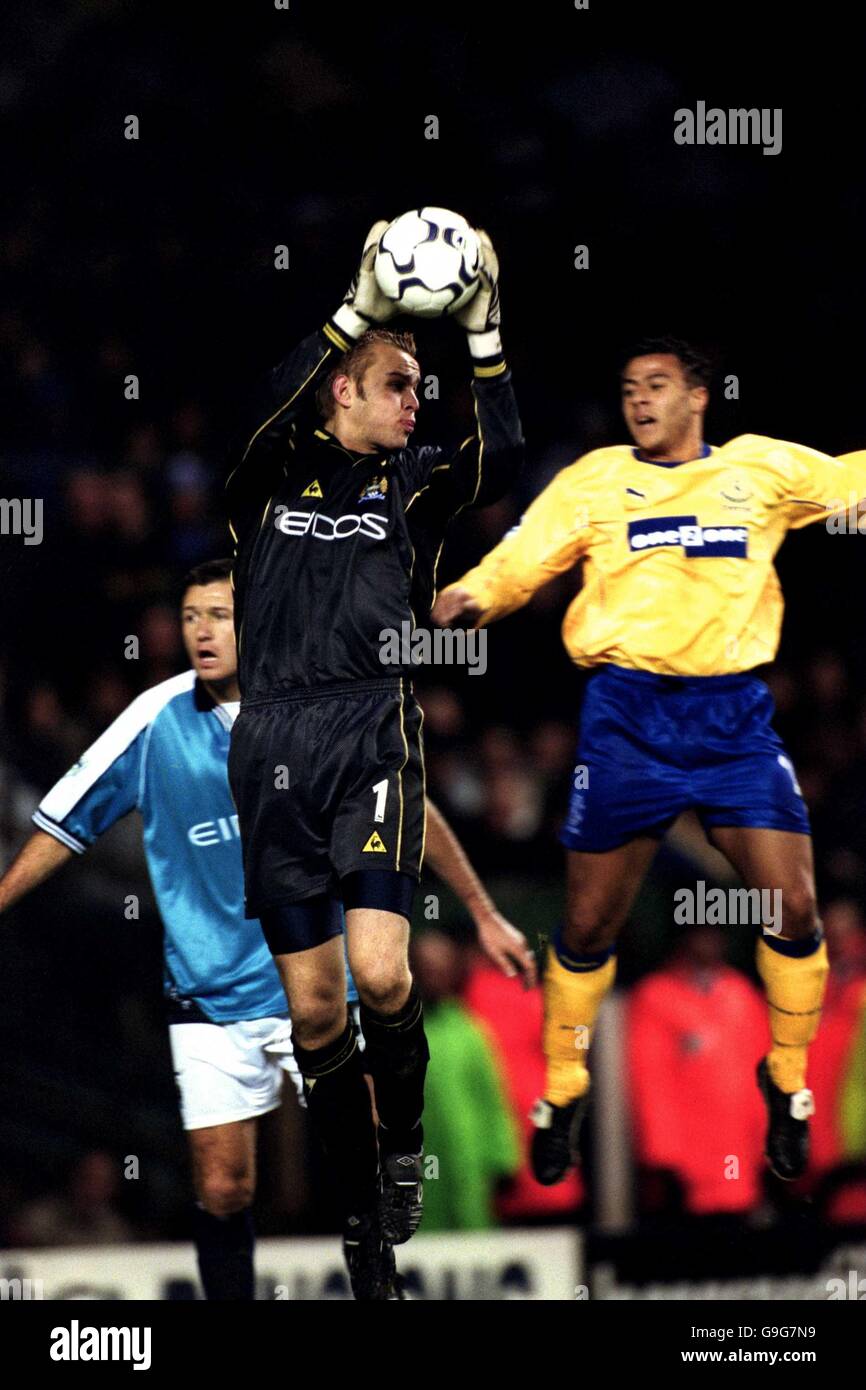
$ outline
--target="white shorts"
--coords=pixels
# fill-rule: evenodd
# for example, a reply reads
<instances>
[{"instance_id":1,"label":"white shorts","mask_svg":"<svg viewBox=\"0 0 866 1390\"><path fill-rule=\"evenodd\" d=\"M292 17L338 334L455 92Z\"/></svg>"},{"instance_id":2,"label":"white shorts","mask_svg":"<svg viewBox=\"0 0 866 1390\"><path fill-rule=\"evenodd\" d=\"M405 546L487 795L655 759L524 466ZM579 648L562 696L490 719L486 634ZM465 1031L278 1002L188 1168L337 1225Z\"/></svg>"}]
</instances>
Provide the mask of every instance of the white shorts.
<instances>
[{"instance_id":1,"label":"white shorts","mask_svg":"<svg viewBox=\"0 0 866 1390\"><path fill-rule=\"evenodd\" d=\"M273 1016L260 1019L219 1025L199 1022L171 1024L169 1030L175 1077L178 1086L183 1127L189 1130L235 1122L262 1115L280 1106L283 1077L288 1072L300 1098L303 1090L302 1081L292 1052L290 1019Z\"/></svg>"}]
</instances>

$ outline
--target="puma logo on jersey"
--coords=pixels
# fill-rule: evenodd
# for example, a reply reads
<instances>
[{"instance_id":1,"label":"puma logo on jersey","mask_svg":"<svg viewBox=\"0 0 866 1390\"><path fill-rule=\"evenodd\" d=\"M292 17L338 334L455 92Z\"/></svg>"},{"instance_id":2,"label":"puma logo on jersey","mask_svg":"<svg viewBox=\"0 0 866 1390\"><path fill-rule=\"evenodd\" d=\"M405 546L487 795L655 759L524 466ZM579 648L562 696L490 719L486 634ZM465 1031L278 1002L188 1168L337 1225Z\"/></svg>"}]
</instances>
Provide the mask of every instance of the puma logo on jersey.
<instances>
[{"instance_id":1,"label":"puma logo on jersey","mask_svg":"<svg viewBox=\"0 0 866 1390\"><path fill-rule=\"evenodd\" d=\"M383 853L387 853L387 850L378 833L374 831L369 838L363 849L364 853L370 852Z\"/></svg>"},{"instance_id":2,"label":"puma logo on jersey","mask_svg":"<svg viewBox=\"0 0 866 1390\"><path fill-rule=\"evenodd\" d=\"M301 494L302 498L308 497L322 499L323 494L318 480L313 480Z\"/></svg>"}]
</instances>

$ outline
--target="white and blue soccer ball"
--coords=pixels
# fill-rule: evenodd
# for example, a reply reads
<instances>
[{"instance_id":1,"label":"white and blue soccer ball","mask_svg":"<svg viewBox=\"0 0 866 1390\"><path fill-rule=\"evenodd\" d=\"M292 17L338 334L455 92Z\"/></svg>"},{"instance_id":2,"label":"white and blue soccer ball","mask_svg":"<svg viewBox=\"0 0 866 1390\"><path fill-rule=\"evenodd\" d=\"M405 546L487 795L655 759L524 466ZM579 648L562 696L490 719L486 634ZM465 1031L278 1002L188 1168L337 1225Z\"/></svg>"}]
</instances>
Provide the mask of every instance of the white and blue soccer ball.
<instances>
[{"instance_id":1,"label":"white and blue soccer ball","mask_svg":"<svg viewBox=\"0 0 866 1390\"><path fill-rule=\"evenodd\" d=\"M466 304L478 289L481 252L479 238L474 230L460 214L439 207L425 207L401 215L391 222L380 239L374 266L376 279L383 294L397 304L406 314L428 318L451 314Z\"/></svg>"}]
</instances>

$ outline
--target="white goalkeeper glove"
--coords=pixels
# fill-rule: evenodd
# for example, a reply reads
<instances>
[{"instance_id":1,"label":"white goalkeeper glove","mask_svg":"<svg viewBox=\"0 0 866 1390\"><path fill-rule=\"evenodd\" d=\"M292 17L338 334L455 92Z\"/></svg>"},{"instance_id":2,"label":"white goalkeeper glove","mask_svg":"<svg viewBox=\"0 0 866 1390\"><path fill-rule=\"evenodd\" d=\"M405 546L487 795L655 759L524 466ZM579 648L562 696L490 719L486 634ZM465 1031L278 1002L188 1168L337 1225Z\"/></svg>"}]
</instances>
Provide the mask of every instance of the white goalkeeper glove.
<instances>
[{"instance_id":1,"label":"white goalkeeper glove","mask_svg":"<svg viewBox=\"0 0 866 1390\"><path fill-rule=\"evenodd\" d=\"M455 321L462 325L467 334L471 355L476 359L502 356L502 347L500 335L499 262L489 236L483 229L477 228L481 249L480 284L478 289L466 305L453 315Z\"/></svg>"},{"instance_id":2,"label":"white goalkeeper glove","mask_svg":"<svg viewBox=\"0 0 866 1390\"><path fill-rule=\"evenodd\" d=\"M367 235L360 264L352 280L342 303L333 316L333 322L345 336L355 342L371 325L385 322L397 313L397 305L383 294L378 285L373 268L380 238L389 224L387 220L380 220L375 223Z\"/></svg>"}]
</instances>

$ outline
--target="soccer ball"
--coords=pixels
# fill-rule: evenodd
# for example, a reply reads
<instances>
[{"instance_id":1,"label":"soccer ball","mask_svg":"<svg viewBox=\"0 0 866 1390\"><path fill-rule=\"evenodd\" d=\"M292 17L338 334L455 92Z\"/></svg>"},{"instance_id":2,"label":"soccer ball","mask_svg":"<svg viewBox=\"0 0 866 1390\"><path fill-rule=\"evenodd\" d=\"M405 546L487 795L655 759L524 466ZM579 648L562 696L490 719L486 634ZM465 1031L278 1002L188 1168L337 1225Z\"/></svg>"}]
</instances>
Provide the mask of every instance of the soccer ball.
<instances>
[{"instance_id":1,"label":"soccer ball","mask_svg":"<svg viewBox=\"0 0 866 1390\"><path fill-rule=\"evenodd\" d=\"M404 214L392 221L382 234L375 259L374 269L379 288L407 314L428 318L451 314L468 302L478 288L481 248L477 234L460 214L439 207L425 207Z\"/></svg>"}]
</instances>

